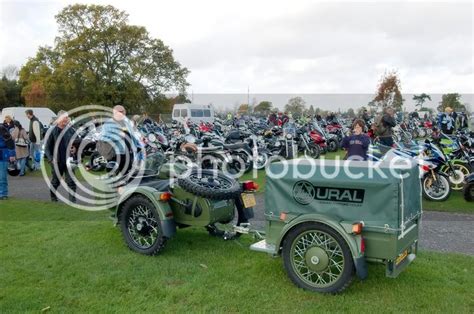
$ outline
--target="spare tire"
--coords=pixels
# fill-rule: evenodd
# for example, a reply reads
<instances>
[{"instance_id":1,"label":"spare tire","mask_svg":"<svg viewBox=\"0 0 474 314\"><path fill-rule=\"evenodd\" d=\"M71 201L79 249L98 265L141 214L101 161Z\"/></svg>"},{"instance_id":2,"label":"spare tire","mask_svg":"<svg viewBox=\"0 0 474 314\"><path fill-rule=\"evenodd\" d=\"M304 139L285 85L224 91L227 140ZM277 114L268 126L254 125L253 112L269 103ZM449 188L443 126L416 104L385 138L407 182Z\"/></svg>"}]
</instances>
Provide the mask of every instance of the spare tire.
<instances>
[{"instance_id":1,"label":"spare tire","mask_svg":"<svg viewBox=\"0 0 474 314\"><path fill-rule=\"evenodd\" d=\"M241 187L238 181L218 171L206 169L195 169L186 177L178 179L178 185L186 191L199 196L215 200L220 200L233 199L238 196L239 196L242 191Z\"/></svg>"}]
</instances>

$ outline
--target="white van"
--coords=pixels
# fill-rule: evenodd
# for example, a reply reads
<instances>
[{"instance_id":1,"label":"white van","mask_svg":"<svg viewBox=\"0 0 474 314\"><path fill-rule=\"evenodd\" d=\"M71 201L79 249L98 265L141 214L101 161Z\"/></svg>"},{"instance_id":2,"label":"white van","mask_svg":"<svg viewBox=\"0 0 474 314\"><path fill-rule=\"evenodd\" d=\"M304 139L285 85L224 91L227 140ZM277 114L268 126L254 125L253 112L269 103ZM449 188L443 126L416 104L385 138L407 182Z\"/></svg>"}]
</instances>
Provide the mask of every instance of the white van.
<instances>
[{"instance_id":1,"label":"white van","mask_svg":"<svg viewBox=\"0 0 474 314\"><path fill-rule=\"evenodd\" d=\"M56 115L51 109L42 107L7 107L2 110L0 117L0 122L4 122L4 117L8 115L12 117L14 120L18 120L24 129L25 128L28 132L29 126L29 120L26 116L25 111L29 109L33 110L34 115L38 118L41 123L47 128L50 124L56 117Z\"/></svg>"},{"instance_id":2,"label":"white van","mask_svg":"<svg viewBox=\"0 0 474 314\"><path fill-rule=\"evenodd\" d=\"M207 123L208 122L213 123L215 119L214 114L214 110L212 105L205 105L191 104L188 103L184 104L176 104L173 106L172 119L177 121L183 123L187 120L191 120L192 122L199 123L202 121Z\"/></svg>"}]
</instances>

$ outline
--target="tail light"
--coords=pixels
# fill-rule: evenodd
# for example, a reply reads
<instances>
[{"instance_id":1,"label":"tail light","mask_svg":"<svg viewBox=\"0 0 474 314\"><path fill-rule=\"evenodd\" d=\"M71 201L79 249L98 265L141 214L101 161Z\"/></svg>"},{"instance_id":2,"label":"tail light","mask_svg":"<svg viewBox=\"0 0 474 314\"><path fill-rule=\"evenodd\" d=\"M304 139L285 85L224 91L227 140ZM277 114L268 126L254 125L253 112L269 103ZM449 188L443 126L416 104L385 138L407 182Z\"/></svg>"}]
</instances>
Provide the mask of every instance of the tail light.
<instances>
[{"instance_id":1,"label":"tail light","mask_svg":"<svg viewBox=\"0 0 474 314\"><path fill-rule=\"evenodd\" d=\"M363 225L363 223L361 222L357 223L354 223L352 226L352 233L358 235L362 233Z\"/></svg>"},{"instance_id":2,"label":"tail light","mask_svg":"<svg viewBox=\"0 0 474 314\"><path fill-rule=\"evenodd\" d=\"M427 165L422 165L421 168L422 171L426 172L430 171L430 167Z\"/></svg>"},{"instance_id":3,"label":"tail light","mask_svg":"<svg viewBox=\"0 0 474 314\"><path fill-rule=\"evenodd\" d=\"M164 202L168 202L171 198L172 194L168 192L163 192L165 193L160 194L159 200Z\"/></svg>"},{"instance_id":4,"label":"tail light","mask_svg":"<svg viewBox=\"0 0 474 314\"><path fill-rule=\"evenodd\" d=\"M365 253L365 241L363 237L361 238L360 251L361 253Z\"/></svg>"},{"instance_id":5,"label":"tail light","mask_svg":"<svg viewBox=\"0 0 474 314\"><path fill-rule=\"evenodd\" d=\"M244 181L242 185L244 191L254 191L258 190L259 186L258 184L252 181Z\"/></svg>"}]
</instances>

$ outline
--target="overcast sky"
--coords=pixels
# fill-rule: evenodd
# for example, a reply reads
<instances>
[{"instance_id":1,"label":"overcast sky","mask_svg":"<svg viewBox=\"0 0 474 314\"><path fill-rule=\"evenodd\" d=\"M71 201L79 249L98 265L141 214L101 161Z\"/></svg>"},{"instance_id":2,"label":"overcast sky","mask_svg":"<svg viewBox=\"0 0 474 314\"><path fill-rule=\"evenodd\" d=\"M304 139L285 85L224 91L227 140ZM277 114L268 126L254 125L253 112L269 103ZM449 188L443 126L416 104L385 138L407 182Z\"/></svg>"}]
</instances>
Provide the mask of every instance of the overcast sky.
<instances>
[{"instance_id":1,"label":"overcast sky","mask_svg":"<svg viewBox=\"0 0 474 314\"><path fill-rule=\"evenodd\" d=\"M397 70L400 74L403 94L424 92L434 94L461 92L466 101L472 102L474 90L473 2L363 2L271 1L166 1L111 1L81 1L81 3L111 4L129 13L130 23L145 26L152 35L161 39L174 50L175 58L191 71L189 94L240 94L232 103L244 100L249 85L251 96L261 100L265 96L255 94L363 94L372 95L384 70ZM0 1L0 67L10 64L20 66L33 56L40 45L53 45L57 29L54 17L63 7L76 1ZM215 101L211 98L202 98L202 102Z\"/></svg>"}]
</instances>

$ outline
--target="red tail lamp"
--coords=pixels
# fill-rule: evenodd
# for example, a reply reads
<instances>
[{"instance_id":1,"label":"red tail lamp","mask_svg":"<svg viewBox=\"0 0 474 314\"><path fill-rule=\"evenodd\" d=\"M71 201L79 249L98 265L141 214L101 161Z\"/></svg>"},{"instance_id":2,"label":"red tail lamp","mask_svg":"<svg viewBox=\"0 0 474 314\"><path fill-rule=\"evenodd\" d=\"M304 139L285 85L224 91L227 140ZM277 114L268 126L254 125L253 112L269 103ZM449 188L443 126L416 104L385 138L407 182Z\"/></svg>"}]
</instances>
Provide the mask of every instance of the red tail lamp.
<instances>
[{"instance_id":1,"label":"red tail lamp","mask_svg":"<svg viewBox=\"0 0 474 314\"><path fill-rule=\"evenodd\" d=\"M169 192L165 192L159 195L161 196L159 197L160 201L166 202L170 200L172 196L173 195Z\"/></svg>"},{"instance_id":2,"label":"red tail lamp","mask_svg":"<svg viewBox=\"0 0 474 314\"><path fill-rule=\"evenodd\" d=\"M246 191L255 191L259 189L259 185L256 183L252 181L246 181L244 182L243 183L243 190Z\"/></svg>"},{"instance_id":3,"label":"red tail lamp","mask_svg":"<svg viewBox=\"0 0 474 314\"><path fill-rule=\"evenodd\" d=\"M358 235L362 233L363 225L364 224L360 222L358 223L354 223L352 226L352 233Z\"/></svg>"}]
</instances>

